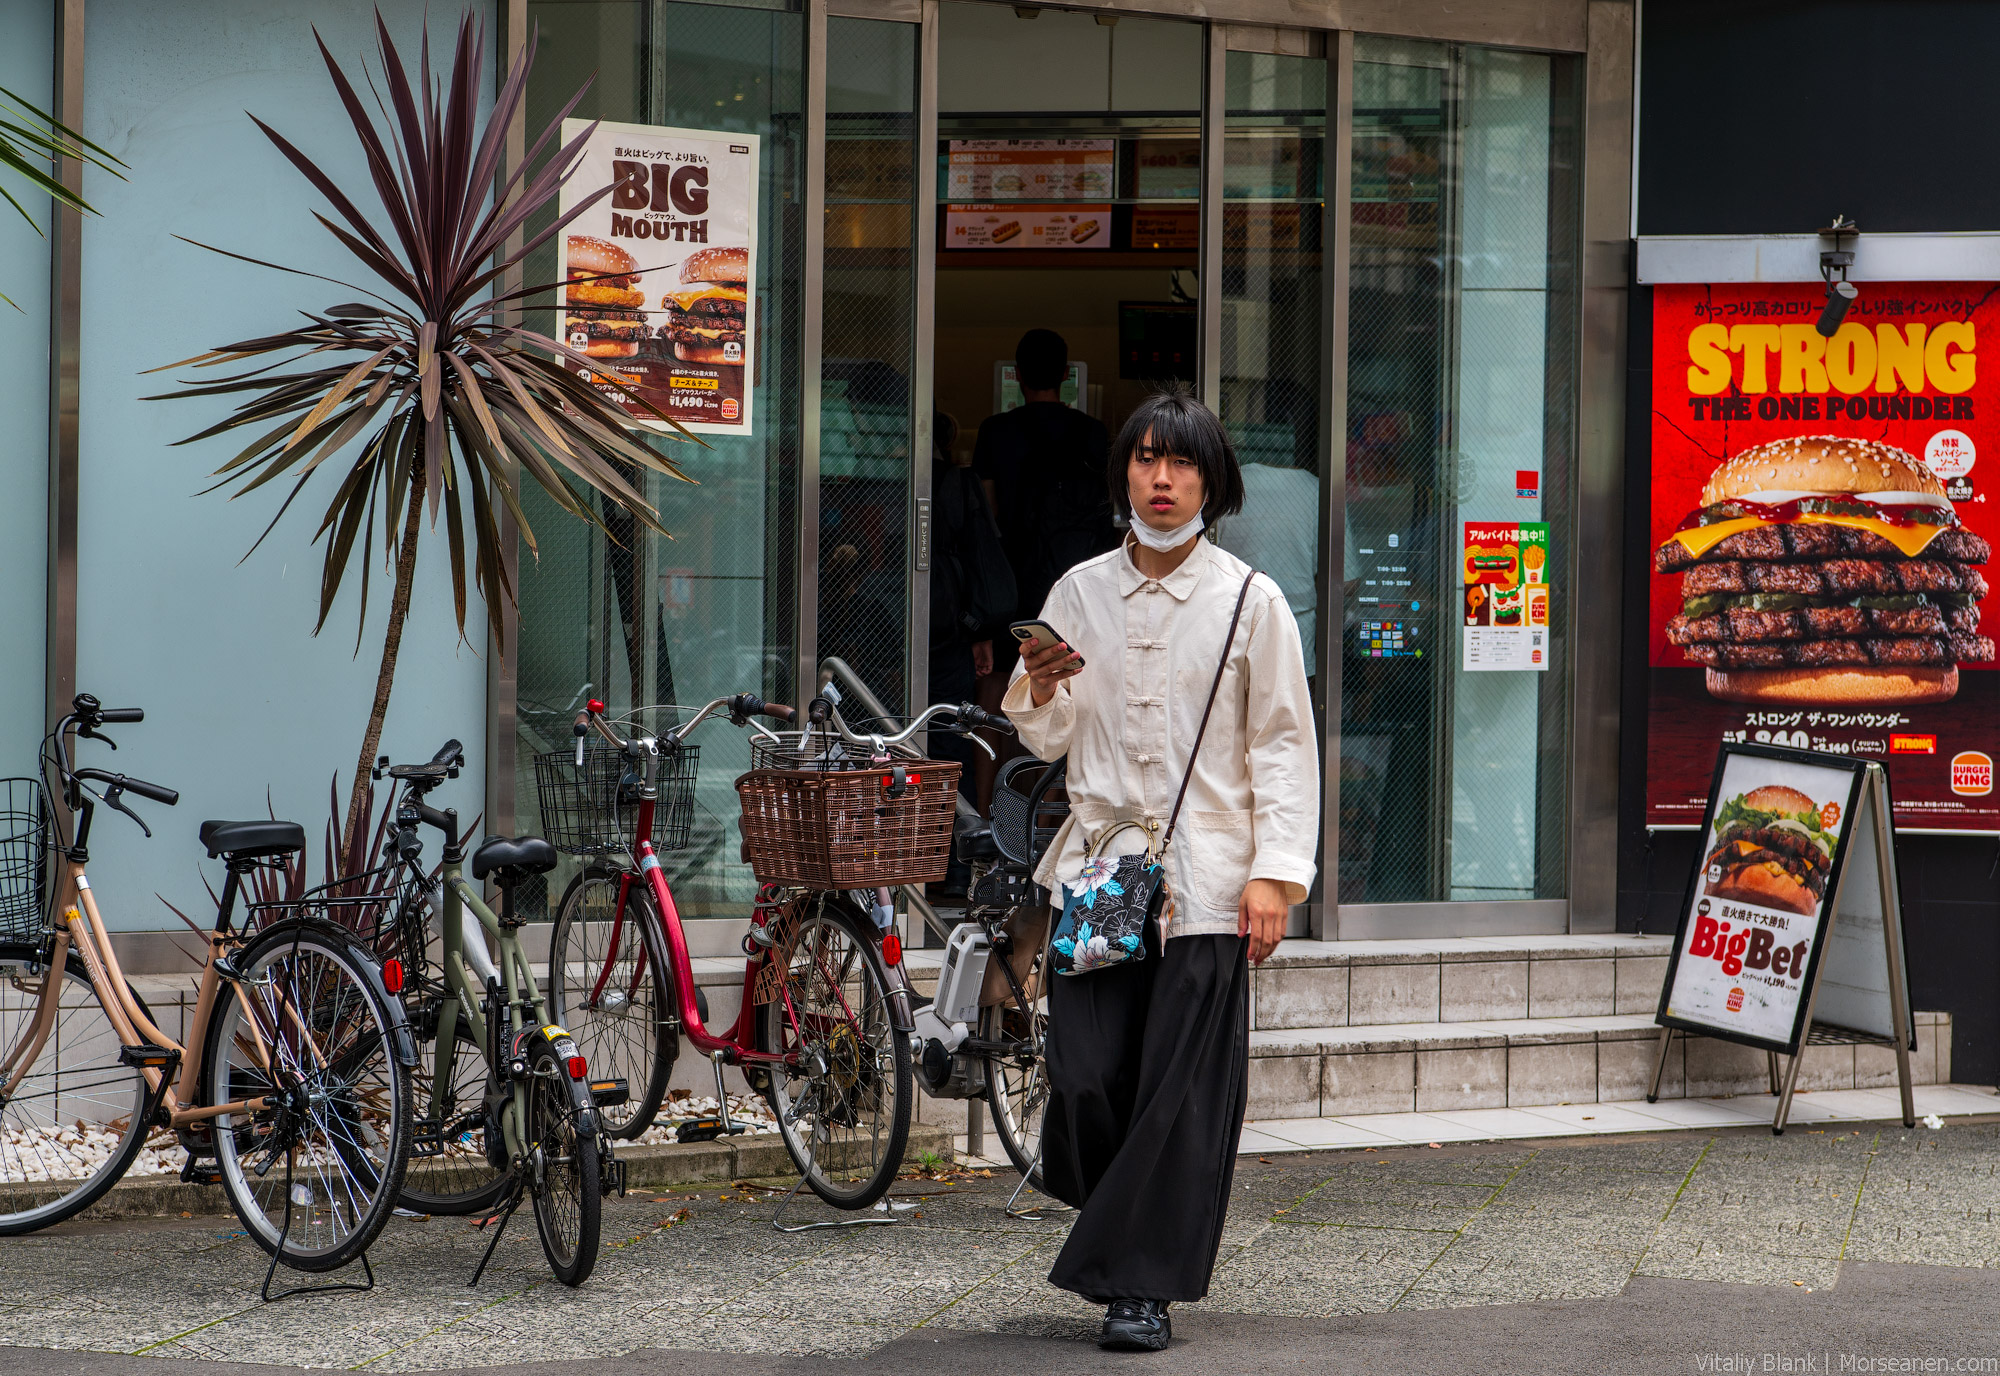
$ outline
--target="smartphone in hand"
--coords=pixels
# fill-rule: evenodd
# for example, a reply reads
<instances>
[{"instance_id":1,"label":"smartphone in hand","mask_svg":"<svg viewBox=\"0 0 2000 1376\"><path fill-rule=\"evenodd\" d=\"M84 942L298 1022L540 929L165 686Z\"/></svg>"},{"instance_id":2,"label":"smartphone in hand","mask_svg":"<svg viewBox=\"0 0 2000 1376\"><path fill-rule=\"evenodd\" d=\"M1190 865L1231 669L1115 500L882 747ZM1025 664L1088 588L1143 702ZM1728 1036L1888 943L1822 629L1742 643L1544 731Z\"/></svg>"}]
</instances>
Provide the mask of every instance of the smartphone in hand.
<instances>
[{"instance_id":1,"label":"smartphone in hand","mask_svg":"<svg viewBox=\"0 0 2000 1376\"><path fill-rule=\"evenodd\" d=\"M1038 619L1011 622L1009 630L1019 643L1024 657L1038 652L1052 645L1070 643L1046 622ZM1070 646L1080 668L1085 662L1083 656Z\"/></svg>"}]
</instances>

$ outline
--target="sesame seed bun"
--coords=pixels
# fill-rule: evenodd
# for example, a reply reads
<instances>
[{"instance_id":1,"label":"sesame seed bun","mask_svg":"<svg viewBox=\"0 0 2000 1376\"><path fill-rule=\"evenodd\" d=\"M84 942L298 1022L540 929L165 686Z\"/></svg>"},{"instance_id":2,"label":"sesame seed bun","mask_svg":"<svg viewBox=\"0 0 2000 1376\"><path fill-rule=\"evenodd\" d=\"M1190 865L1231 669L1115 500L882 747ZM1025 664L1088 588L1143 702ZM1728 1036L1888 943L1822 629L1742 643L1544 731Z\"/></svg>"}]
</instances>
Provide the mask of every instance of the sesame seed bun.
<instances>
[{"instance_id":1,"label":"sesame seed bun","mask_svg":"<svg viewBox=\"0 0 2000 1376\"><path fill-rule=\"evenodd\" d=\"M1822 493L1905 492L1935 497L1939 505L1950 506L1941 482L1924 463L1905 451L1886 444L1843 436L1820 435L1786 438L1744 450L1715 469L1702 493L1703 506L1769 491L1797 491Z\"/></svg>"},{"instance_id":2,"label":"sesame seed bun","mask_svg":"<svg viewBox=\"0 0 2000 1376\"><path fill-rule=\"evenodd\" d=\"M740 285L748 282L748 248L733 246L727 247L720 246L696 250L683 260L679 279L684 283L713 282Z\"/></svg>"},{"instance_id":3,"label":"sesame seed bun","mask_svg":"<svg viewBox=\"0 0 2000 1376\"><path fill-rule=\"evenodd\" d=\"M592 236L570 235L567 239L566 267L569 275L595 276L600 274L623 275L636 273L638 265L632 255L622 247L610 241Z\"/></svg>"},{"instance_id":4,"label":"sesame seed bun","mask_svg":"<svg viewBox=\"0 0 2000 1376\"><path fill-rule=\"evenodd\" d=\"M1744 805L1753 809L1794 814L1806 811L1818 812L1819 806L1813 799L1796 789L1780 785L1767 785L1752 790L1743 796Z\"/></svg>"},{"instance_id":5,"label":"sesame seed bun","mask_svg":"<svg viewBox=\"0 0 2000 1376\"><path fill-rule=\"evenodd\" d=\"M1879 706L1940 702L1952 699L1958 691L1959 677L1956 666L1938 667L1752 670L1707 670L1706 679L1709 695L1724 701L1748 703L1845 704Z\"/></svg>"}]
</instances>

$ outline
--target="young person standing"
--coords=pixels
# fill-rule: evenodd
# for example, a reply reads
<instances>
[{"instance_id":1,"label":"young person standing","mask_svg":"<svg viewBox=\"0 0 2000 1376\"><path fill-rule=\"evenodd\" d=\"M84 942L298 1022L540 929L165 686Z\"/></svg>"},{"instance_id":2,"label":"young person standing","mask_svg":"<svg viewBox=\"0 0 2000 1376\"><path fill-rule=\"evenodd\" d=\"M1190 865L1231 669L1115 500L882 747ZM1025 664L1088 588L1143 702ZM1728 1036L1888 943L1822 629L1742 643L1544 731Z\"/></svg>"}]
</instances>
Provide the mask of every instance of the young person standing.
<instances>
[{"instance_id":1,"label":"young person standing","mask_svg":"<svg viewBox=\"0 0 2000 1376\"><path fill-rule=\"evenodd\" d=\"M1035 877L1053 893L1078 874L1092 841L1119 823L1136 822L1161 841L1184 787L1185 800L1164 859L1171 899L1158 956L1052 980L1047 1058L1051 1090L1042 1139L1046 1189L1081 1210L1049 1280L1107 1307L1102 1347L1158 1351L1170 1340L1167 1305L1206 1295L1224 1223L1246 1097L1249 964L1262 962L1281 939L1289 906L1304 900L1315 873L1319 793L1317 747L1298 627L1277 584L1200 536L1206 524L1241 507L1244 485L1218 418L1186 395L1150 397L1123 427L1107 463L1113 501L1130 511L1131 533L1120 548L1071 568L1051 589L1042 617L1066 640L1023 659L1003 703L1023 742L1045 760L1067 755L1071 815ZM1205 734L1200 723L1222 666Z\"/></svg>"}]
</instances>

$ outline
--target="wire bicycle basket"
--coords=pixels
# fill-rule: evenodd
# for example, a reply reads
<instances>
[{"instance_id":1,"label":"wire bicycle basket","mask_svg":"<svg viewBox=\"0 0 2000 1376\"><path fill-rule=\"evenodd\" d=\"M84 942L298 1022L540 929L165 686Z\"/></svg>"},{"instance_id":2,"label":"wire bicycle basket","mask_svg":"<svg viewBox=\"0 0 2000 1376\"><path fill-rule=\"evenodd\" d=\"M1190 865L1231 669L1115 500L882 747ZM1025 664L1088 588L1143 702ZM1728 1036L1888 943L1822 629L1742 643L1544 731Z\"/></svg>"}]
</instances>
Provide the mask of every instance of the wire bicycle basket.
<instances>
[{"instance_id":1,"label":"wire bicycle basket","mask_svg":"<svg viewBox=\"0 0 2000 1376\"><path fill-rule=\"evenodd\" d=\"M49 821L39 780L28 778L0 778L0 941L39 941L44 933Z\"/></svg>"},{"instance_id":2,"label":"wire bicycle basket","mask_svg":"<svg viewBox=\"0 0 2000 1376\"><path fill-rule=\"evenodd\" d=\"M604 741L586 741L583 766L577 766L574 749L537 753L534 762L543 836L559 851L578 856L625 853L634 849L642 774L640 763ZM650 841L656 851L681 850L690 844L700 747L684 742L662 751L657 764L657 790Z\"/></svg>"}]
</instances>

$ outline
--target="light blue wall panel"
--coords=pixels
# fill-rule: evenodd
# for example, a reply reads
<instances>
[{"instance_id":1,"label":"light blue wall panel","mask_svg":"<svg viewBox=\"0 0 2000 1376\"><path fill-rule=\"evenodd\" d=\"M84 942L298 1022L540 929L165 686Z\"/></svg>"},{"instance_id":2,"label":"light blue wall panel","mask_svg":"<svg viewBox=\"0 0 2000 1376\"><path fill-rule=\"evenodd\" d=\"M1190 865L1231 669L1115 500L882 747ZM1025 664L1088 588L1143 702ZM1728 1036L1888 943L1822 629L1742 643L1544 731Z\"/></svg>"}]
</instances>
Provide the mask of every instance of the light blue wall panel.
<instances>
[{"instance_id":1,"label":"light blue wall panel","mask_svg":"<svg viewBox=\"0 0 2000 1376\"><path fill-rule=\"evenodd\" d=\"M7 496L0 504L0 775L31 774L43 713L49 358L49 197L31 195L18 177L4 180L9 192L31 212L41 233L0 201L0 292L20 307L18 311L0 304L0 488ZM53 8L48 0L0 0L0 84L45 110L51 104Z\"/></svg>"},{"instance_id":2,"label":"light blue wall panel","mask_svg":"<svg viewBox=\"0 0 2000 1376\"><path fill-rule=\"evenodd\" d=\"M329 476L316 480L261 550L239 565L281 495L265 490L238 501L198 493L242 441L168 447L223 415L216 401L142 402L170 384L142 370L292 324L296 310L352 299L353 291L224 259L179 241L177 235L372 286L310 215L319 199L244 115L250 110L293 139L373 210L363 159L313 44L313 25L352 76L372 41L373 5L362 0L273 5L264 0L92 0L87 13L86 133L132 165L129 183L94 176L86 188L105 216L86 225L84 245L78 685L110 703L144 705L148 722L121 730L115 767L183 790L179 809L136 804L155 825L151 842L120 818L107 818L93 847L95 884L114 928L177 927L155 893L193 911L204 903L203 873L220 888L220 864L202 860L194 834L202 818L264 816L267 792L278 815L306 823L317 876L331 777L351 770L370 705L390 576L378 567L361 654L355 656L356 583L350 583L324 634L313 639L321 550L309 543L333 488ZM469 610L472 646L456 643L444 533L428 531L383 748L397 758L428 757L447 735L467 742L472 768L435 800L471 816L480 809L484 718L483 608ZM395 40L415 55L424 6L386 6ZM458 5L434 6L433 60L447 62ZM483 2L491 54L493 5Z\"/></svg>"}]
</instances>

